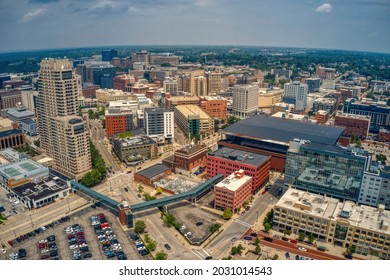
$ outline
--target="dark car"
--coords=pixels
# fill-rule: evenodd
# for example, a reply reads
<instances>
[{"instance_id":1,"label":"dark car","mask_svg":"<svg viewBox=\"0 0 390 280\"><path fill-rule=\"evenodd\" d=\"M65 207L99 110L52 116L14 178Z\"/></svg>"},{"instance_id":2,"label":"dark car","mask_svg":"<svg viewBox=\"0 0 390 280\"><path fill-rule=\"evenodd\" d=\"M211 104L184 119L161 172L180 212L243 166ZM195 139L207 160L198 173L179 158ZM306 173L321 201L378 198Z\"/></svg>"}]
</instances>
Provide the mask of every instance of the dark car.
<instances>
[{"instance_id":1,"label":"dark car","mask_svg":"<svg viewBox=\"0 0 390 280\"><path fill-rule=\"evenodd\" d=\"M26 255L26 250L24 248L20 248L18 251L18 257L19 259L24 258L25 258L27 254Z\"/></svg>"},{"instance_id":2,"label":"dark car","mask_svg":"<svg viewBox=\"0 0 390 280\"><path fill-rule=\"evenodd\" d=\"M50 252L50 257L57 257L58 255L58 251L56 250Z\"/></svg>"},{"instance_id":3,"label":"dark car","mask_svg":"<svg viewBox=\"0 0 390 280\"><path fill-rule=\"evenodd\" d=\"M165 245L164 243L165 248L168 250L172 249L171 248L170 245L166 243Z\"/></svg>"},{"instance_id":4,"label":"dark car","mask_svg":"<svg viewBox=\"0 0 390 280\"><path fill-rule=\"evenodd\" d=\"M296 255L295 258L296 260L300 260L300 256L298 255Z\"/></svg>"},{"instance_id":5,"label":"dark car","mask_svg":"<svg viewBox=\"0 0 390 280\"><path fill-rule=\"evenodd\" d=\"M208 256L204 259L206 260L210 260L214 258L212 256Z\"/></svg>"},{"instance_id":6,"label":"dark car","mask_svg":"<svg viewBox=\"0 0 390 280\"><path fill-rule=\"evenodd\" d=\"M92 257L92 254L90 253L86 253L83 255L83 259L90 258Z\"/></svg>"},{"instance_id":7,"label":"dark car","mask_svg":"<svg viewBox=\"0 0 390 280\"><path fill-rule=\"evenodd\" d=\"M253 239L251 236L246 236L242 239L249 241Z\"/></svg>"},{"instance_id":8,"label":"dark car","mask_svg":"<svg viewBox=\"0 0 390 280\"><path fill-rule=\"evenodd\" d=\"M257 233L255 232L251 232L250 235L254 237L257 237Z\"/></svg>"},{"instance_id":9,"label":"dark car","mask_svg":"<svg viewBox=\"0 0 390 280\"><path fill-rule=\"evenodd\" d=\"M287 241L288 243L289 239L285 237L284 237L280 238L284 241Z\"/></svg>"},{"instance_id":10,"label":"dark car","mask_svg":"<svg viewBox=\"0 0 390 280\"><path fill-rule=\"evenodd\" d=\"M200 221L196 223L196 226L200 226L203 225L203 222Z\"/></svg>"},{"instance_id":11,"label":"dark car","mask_svg":"<svg viewBox=\"0 0 390 280\"><path fill-rule=\"evenodd\" d=\"M264 241L265 240L269 242L273 242L273 238L269 237L264 237Z\"/></svg>"},{"instance_id":12,"label":"dark car","mask_svg":"<svg viewBox=\"0 0 390 280\"><path fill-rule=\"evenodd\" d=\"M127 193L129 191L128 188L125 187L124 189Z\"/></svg>"}]
</instances>

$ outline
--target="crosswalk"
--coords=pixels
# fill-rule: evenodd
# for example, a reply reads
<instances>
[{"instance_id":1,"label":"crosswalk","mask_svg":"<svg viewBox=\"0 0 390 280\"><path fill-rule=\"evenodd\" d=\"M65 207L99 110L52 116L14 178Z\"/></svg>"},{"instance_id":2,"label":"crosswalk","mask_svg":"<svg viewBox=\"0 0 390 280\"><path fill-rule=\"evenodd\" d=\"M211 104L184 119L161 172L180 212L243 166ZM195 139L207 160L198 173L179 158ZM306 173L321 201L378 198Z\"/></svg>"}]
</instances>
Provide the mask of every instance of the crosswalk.
<instances>
[{"instance_id":1,"label":"crosswalk","mask_svg":"<svg viewBox=\"0 0 390 280\"><path fill-rule=\"evenodd\" d=\"M198 250L194 249L191 249L191 252L197 257L202 260L203 260L207 257L210 256L208 252L204 249Z\"/></svg>"},{"instance_id":2,"label":"crosswalk","mask_svg":"<svg viewBox=\"0 0 390 280\"><path fill-rule=\"evenodd\" d=\"M249 228L250 227L252 226L248 223L238 219L237 219L233 222L239 223L239 224Z\"/></svg>"}]
</instances>

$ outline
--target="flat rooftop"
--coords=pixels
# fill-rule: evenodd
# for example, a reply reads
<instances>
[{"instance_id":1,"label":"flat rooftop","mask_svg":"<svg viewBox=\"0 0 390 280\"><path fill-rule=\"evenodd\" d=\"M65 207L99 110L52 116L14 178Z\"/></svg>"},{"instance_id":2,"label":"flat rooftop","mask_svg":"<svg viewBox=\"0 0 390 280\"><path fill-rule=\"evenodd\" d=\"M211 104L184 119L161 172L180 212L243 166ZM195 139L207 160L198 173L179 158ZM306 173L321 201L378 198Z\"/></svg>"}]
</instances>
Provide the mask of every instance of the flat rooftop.
<instances>
[{"instance_id":1,"label":"flat rooftop","mask_svg":"<svg viewBox=\"0 0 390 280\"><path fill-rule=\"evenodd\" d=\"M64 181L61 180L57 177L53 177L51 176L47 178L38 182L30 182L14 188L11 190L19 196L23 198L25 197L35 201L52 195L65 190L69 188Z\"/></svg>"},{"instance_id":2,"label":"flat rooftop","mask_svg":"<svg viewBox=\"0 0 390 280\"><path fill-rule=\"evenodd\" d=\"M326 125L321 125L310 123L287 119L269 117L261 115L256 115L250 118L242 120L233 124L222 130L222 133L244 137L282 142L286 143L295 138L309 140L314 142L332 145L336 143L343 132L345 128Z\"/></svg>"},{"instance_id":3,"label":"flat rooftop","mask_svg":"<svg viewBox=\"0 0 390 280\"><path fill-rule=\"evenodd\" d=\"M35 114L31 111L30 111L25 108L10 108L5 110L7 115L20 119L18 118L30 118L34 116Z\"/></svg>"},{"instance_id":4,"label":"flat rooftop","mask_svg":"<svg viewBox=\"0 0 390 280\"><path fill-rule=\"evenodd\" d=\"M390 223L390 211L384 210L379 211L378 208L362 205L358 205L350 201L341 202L340 200L326 196L306 192L290 188L286 192L276 204L275 206L290 209L294 211L309 214L318 217L324 218L335 221L341 218L348 220L349 223L354 226L368 229L390 234L390 227L388 227ZM386 230L382 230L382 224L387 226Z\"/></svg>"},{"instance_id":5,"label":"flat rooftop","mask_svg":"<svg viewBox=\"0 0 390 280\"><path fill-rule=\"evenodd\" d=\"M144 109L148 114L155 113L174 112L168 108L162 107L154 107L152 108L146 108Z\"/></svg>"},{"instance_id":6,"label":"flat rooftop","mask_svg":"<svg viewBox=\"0 0 390 280\"><path fill-rule=\"evenodd\" d=\"M191 146L189 145L185 147L180 149L180 150L175 151L175 154L184 154L189 155L199 152L197 151L206 150L207 152L207 146L203 144L204 145L197 145Z\"/></svg>"},{"instance_id":7,"label":"flat rooftop","mask_svg":"<svg viewBox=\"0 0 390 280\"><path fill-rule=\"evenodd\" d=\"M120 143L122 147L131 146L138 146L147 144L151 144L156 143L153 139L147 136L143 135L139 135L137 136L131 137L120 139L122 138L115 138L114 141Z\"/></svg>"},{"instance_id":8,"label":"flat rooftop","mask_svg":"<svg viewBox=\"0 0 390 280\"><path fill-rule=\"evenodd\" d=\"M152 178L164 172L169 169L166 165L161 164L157 164L136 173L137 174L142 175L143 177L151 179Z\"/></svg>"},{"instance_id":9,"label":"flat rooftop","mask_svg":"<svg viewBox=\"0 0 390 280\"><path fill-rule=\"evenodd\" d=\"M337 113L336 117L350 118L355 119L370 121L371 120L371 116L367 115L359 115L346 113L340 112L338 113Z\"/></svg>"},{"instance_id":10,"label":"flat rooftop","mask_svg":"<svg viewBox=\"0 0 390 280\"><path fill-rule=\"evenodd\" d=\"M12 162L20 160L24 158L26 158L25 154L20 153L15 150L11 148L7 148L0 151L0 158L4 158L6 161L7 162Z\"/></svg>"},{"instance_id":11,"label":"flat rooftop","mask_svg":"<svg viewBox=\"0 0 390 280\"><path fill-rule=\"evenodd\" d=\"M269 160L270 156L244 151L239 150L226 147L221 147L221 148L214 152L208 154L211 156L228 159L229 160L238 162L242 162L242 163L254 166L260 166L265 162Z\"/></svg>"},{"instance_id":12,"label":"flat rooftop","mask_svg":"<svg viewBox=\"0 0 390 280\"><path fill-rule=\"evenodd\" d=\"M180 111L183 115L188 116L186 117L193 115L200 115L198 116L202 119L206 119L210 118L209 115L198 106L196 105L179 105L175 107L175 111L176 110Z\"/></svg>"},{"instance_id":13,"label":"flat rooftop","mask_svg":"<svg viewBox=\"0 0 390 280\"><path fill-rule=\"evenodd\" d=\"M47 169L48 168L42 166L35 162L29 159L25 160L6 165L0 166L0 175L6 178L10 179L12 178L25 176L26 174L40 171L41 170Z\"/></svg>"},{"instance_id":14,"label":"flat rooftop","mask_svg":"<svg viewBox=\"0 0 390 280\"><path fill-rule=\"evenodd\" d=\"M244 175L241 177L237 177L236 178L235 173L233 173L227 177L217 184L216 187L220 188L224 188L234 192L246 183L252 179L252 177L245 175ZM244 170L240 170L238 171L242 171Z\"/></svg>"}]
</instances>

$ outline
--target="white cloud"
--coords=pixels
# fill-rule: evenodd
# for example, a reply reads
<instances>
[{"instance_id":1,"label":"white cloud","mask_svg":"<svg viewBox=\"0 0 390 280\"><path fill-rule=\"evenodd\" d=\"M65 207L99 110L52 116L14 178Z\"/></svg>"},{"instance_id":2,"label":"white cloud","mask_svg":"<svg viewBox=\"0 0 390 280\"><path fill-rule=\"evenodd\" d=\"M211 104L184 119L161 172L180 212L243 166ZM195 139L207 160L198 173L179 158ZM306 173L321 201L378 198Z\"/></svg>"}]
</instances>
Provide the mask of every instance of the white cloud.
<instances>
[{"instance_id":1,"label":"white cloud","mask_svg":"<svg viewBox=\"0 0 390 280\"><path fill-rule=\"evenodd\" d=\"M46 13L47 10L43 8L37 8L39 9L32 10L24 15L20 20L21 23L25 23L30 21L34 19L35 18L42 16Z\"/></svg>"},{"instance_id":2,"label":"white cloud","mask_svg":"<svg viewBox=\"0 0 390 280\"><path fill-rule=\"evenodd\" d=\"M317 7L315 11L318 13L328 13L332 11L333 7L330 3L323 3L323 4L318 7Z\"/></svg>"}]
</instances>

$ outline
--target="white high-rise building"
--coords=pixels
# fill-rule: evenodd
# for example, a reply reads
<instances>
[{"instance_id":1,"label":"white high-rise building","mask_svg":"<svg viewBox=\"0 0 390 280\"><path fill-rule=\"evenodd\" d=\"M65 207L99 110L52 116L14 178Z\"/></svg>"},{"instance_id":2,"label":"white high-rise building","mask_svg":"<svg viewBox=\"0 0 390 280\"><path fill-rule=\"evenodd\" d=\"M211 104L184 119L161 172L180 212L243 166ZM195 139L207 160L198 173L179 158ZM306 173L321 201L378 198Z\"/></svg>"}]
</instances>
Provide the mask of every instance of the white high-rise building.
<instances>
[{"instance_id":1,"label":"white high-rise building","mask_svg":"<svg viewBox=\"0 0 390 280\"><path fill-rule=\"evenodd\" d=\"M171 143L174 137L174 112L167 108L160 107L158 108L144 108L144 125L145 131L148 136L156 139L158 143L165 142Z\"/></svg>"},{"instance_id":2,"label":"white high-rise building","mask_svg":"<svg viewBox=\"0 0 390 280\"><path fill-rule=\"evenodd\" d=\"M172 95L177 95L178 89L178 83L175 79L171 78L166 78L163 83L164 90L165 92L169 92Z\"/></svg>"},{"instance_id":3,"label":"white high-rise building","mask_svg":"<svg viewBox=\"0 0 390 280\"><path fill-rule=\"evenodd\" d=\"M38 129L40 136L41 147L54 159L54 169L67 176L78 180L91 170L91 160L89 142L89 135L88 128L82 118L77 116L78 108L78 100L79 84L80 80L73 69L69 60L65 59L44 59L40 65L40 71L38 81L38 94L36 110L38 118Z\"/></svg>"},{"instance_id":4,"label":"white high-rise building","mask_svg":"<svg viewBox=\"0 0 390 280\"><path fill-rule=\"evenodd\" d=\"M235 85L233 88L233 105L232 107L233 111L233 115L242 119L248 118L252 115L257 112L258 108L258 104L259 88L257 85Z\"/></svg>"},{"instance_id":5,"label":"white high-rise building","mask_svg":"<svg viewBox=\"0 0 390 280\"><path fill-rule=\"evenodd\" d=\"M284 84L284 93L283 102L284 102L295 105L295 109L296 111L300 111L305 110L307 106L308 86L307 84L303 84L298 81L296 81L292 83L288 83Z\"/></svg>"}]
</instances>

